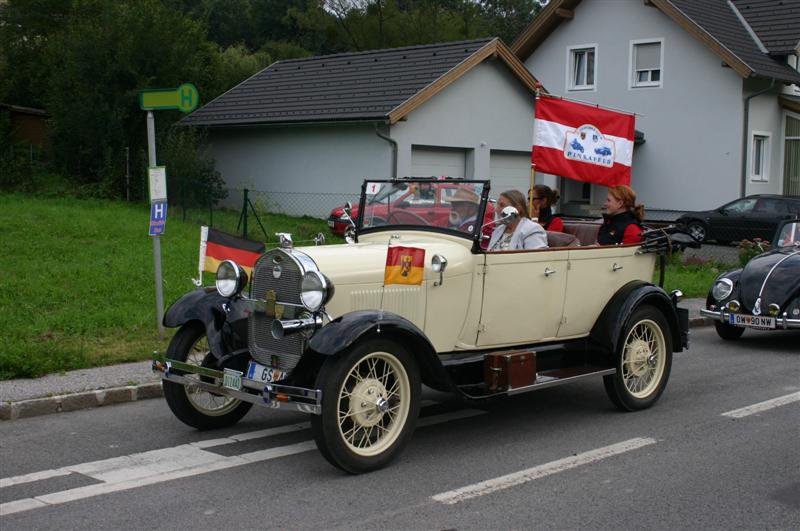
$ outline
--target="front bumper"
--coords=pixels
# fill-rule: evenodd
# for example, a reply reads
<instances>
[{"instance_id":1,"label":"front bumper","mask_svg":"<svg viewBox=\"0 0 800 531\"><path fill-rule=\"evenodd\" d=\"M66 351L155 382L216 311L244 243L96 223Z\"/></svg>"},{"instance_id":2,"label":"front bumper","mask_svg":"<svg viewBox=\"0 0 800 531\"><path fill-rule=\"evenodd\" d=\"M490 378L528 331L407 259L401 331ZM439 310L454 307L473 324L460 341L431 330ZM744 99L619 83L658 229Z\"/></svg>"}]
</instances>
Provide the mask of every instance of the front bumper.
<instances>
[{"instance_id":1,"label":"front bumper","mask_svg":"<svg viewBox=\"0 0 800 531\"><path fill-rule=\"evenodd\" d=\"M246 402L268 408L290 410L319 415L321 411L322 391L317 389L310 389L273 383L264 383L241 376L241 386L237 388L226 387L223 383L225 379L225 372L169 359L162 356L156 356L152 363L153 372L160 372L163 379L183 385L191 385L198 386L205 391L234 398ZM203 377L203 380L186 377L191 374Z\"/></svg>"},{"instance_id":2,"label":"front bumper","mask_svg":"<svg viewBox=\"0 0 800 531\"><path fill-rule=\"evenodd\" d=\"M734 313L729 311L723 310L716 311L716 310L701 309L700 312L701 316L711 317L722 323L729 324L730 326L730 316ZM800 319L790 319L785 313L780 316L775 316L776 329L800 329Z\"/></svg>"}]
</instances>

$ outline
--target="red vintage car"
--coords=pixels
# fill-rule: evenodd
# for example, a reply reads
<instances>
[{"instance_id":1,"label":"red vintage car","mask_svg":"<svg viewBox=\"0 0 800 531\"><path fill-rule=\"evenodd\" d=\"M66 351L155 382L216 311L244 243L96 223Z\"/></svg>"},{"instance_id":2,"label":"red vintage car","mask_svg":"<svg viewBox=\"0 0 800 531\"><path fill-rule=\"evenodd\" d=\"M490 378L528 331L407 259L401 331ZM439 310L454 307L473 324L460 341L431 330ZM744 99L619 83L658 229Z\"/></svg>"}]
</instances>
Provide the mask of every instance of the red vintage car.
<instances>
[{"instance_id":1,"label":"red vintage car","mask_svg":"<svg viewBox=\"0 0 800 531\"><path fill-rule=\"evenodd\" d=\"M363 226L376 226L386 224L390 221L394 224L406 222L415 225L426 225L438 227L454 226L452 203L460 201L456 194L462 195L470 190L470 185L462 184L455 180L443 183L438 179L430 183L420 182L409 185L402 183L393 187L384 186L378 189L366 191L366 213ZM332 233L342 237L350 224L343 205L333 209L327 221ZM488 203L483 224L490 222L494 215L493 203ZM353 205L350 215L354 223L359 217L359 205ZM493 226L484 228L484 234L490 236Z\"/></svg>"}]
</instances>

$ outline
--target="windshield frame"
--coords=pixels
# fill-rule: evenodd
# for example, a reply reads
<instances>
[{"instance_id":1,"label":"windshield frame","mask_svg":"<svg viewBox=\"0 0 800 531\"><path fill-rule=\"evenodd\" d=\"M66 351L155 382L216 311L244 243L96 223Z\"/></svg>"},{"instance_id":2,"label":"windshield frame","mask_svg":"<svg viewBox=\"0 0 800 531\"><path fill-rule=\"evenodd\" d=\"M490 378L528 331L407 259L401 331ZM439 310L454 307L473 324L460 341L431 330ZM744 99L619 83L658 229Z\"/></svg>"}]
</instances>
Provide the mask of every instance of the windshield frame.
<instances>
[{"instance_id":1,"label":"windshield frame","mask_svg":"<svg viewBox=\"0 0 800 531\"><path fill-rule=\"evenodd\" d=\"M365 179L362 183L358 214L356 222L356 234L355 239L357 243L359 234L368 234L389 231L407 230L442 233L456 236L473 241L472 253L480 252L480 237L490 193L491 185L490 180L471 180L456 178L435 179L431 178L407 177L408 178L384 179ZM367 202L367 183L390 184L395 187L404 186L408 187L421 183L463 185L481 185L480 201L475 226L471 234L452 228L427 225L398 224L363 227L366 206L386 203ZM391 192L387 197L392 196Z\"/></svg>"}]
</instances>

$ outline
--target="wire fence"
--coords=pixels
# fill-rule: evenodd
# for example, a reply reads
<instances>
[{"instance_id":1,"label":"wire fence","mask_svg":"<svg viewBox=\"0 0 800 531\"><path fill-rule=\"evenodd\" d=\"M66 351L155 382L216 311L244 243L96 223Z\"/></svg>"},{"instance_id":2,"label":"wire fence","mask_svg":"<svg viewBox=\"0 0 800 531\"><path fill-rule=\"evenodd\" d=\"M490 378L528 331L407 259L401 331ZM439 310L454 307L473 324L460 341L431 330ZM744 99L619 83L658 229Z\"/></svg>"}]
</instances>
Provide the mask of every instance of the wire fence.
<instances>
[{"instance_id":1,"label":"wire fence","mask_svg":"<svg viewBox=\"0 0 800 531\"><path fill-rule=\"evenodd\" d=\"M268 242L278 242L276 232L292 232L295 243L313 243L317 239L320 232L327 238L331 238L328 221L334 208L343 206L349 201L354 205L358 204L359 194L316 192L283 192L241 189L226 189L227 196L219 202L205 206L191 206L178 197L177 214L182 220L208 226L249 239Z\"/></svg>"}]
</instances>

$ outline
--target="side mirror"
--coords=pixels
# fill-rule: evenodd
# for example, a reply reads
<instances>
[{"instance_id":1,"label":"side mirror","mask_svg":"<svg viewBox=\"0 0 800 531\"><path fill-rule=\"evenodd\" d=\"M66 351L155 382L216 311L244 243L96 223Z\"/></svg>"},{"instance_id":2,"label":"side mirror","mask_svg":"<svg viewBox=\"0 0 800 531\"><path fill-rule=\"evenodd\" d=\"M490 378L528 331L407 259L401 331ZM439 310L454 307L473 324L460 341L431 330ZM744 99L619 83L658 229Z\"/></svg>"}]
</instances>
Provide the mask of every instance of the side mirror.
<instances>
[{"instance_id":1,"label":"side mirror","mask_svg":"<svg viewBox=\"0 0 800 531\"><path fill-rule=\"evenodd\" d=\"M353 228L351 229L355 229L355 223L353 219L352 218L352 203L349 201L347 201L344 207L344 214L347 221L349 221L350 225L351 226L347 229Z\"/></svg>"},{"instance_id":2,"label":"side mirror","mask_svg":"<svg viewBox=\"0 0 800 531\"><path fill-rule=\"evenodd\" d=\"M508 225L512 223L519 218L519 212L514 206L508 206L503 208L501 212L501 217L498 221L503 224Z\"/></svg>"},{"instance_id":3,"label":"side mirror","mask_svg":"<svg viewBox=\"0 0 800 531\"><path fill-rule=\"evenodd\" d=\"M345 229L344 236L345 241L349 244L354 244L356 241L356 231L354 226L350 226Z\"/></svg>"},{"instance_id":4,"label":"side mirror","mask_svg":"<svg viewBox=\"0 0 800 531\"><path fill-rule=\"evenodd\" d=\"M507 225L514 222L515 220L519 218L519 211L515 207L511 206L506 206L501 212L501 217L486 223L481 226L481 229L491 225L499 223Z\"/></svg>"}]
</instances>

